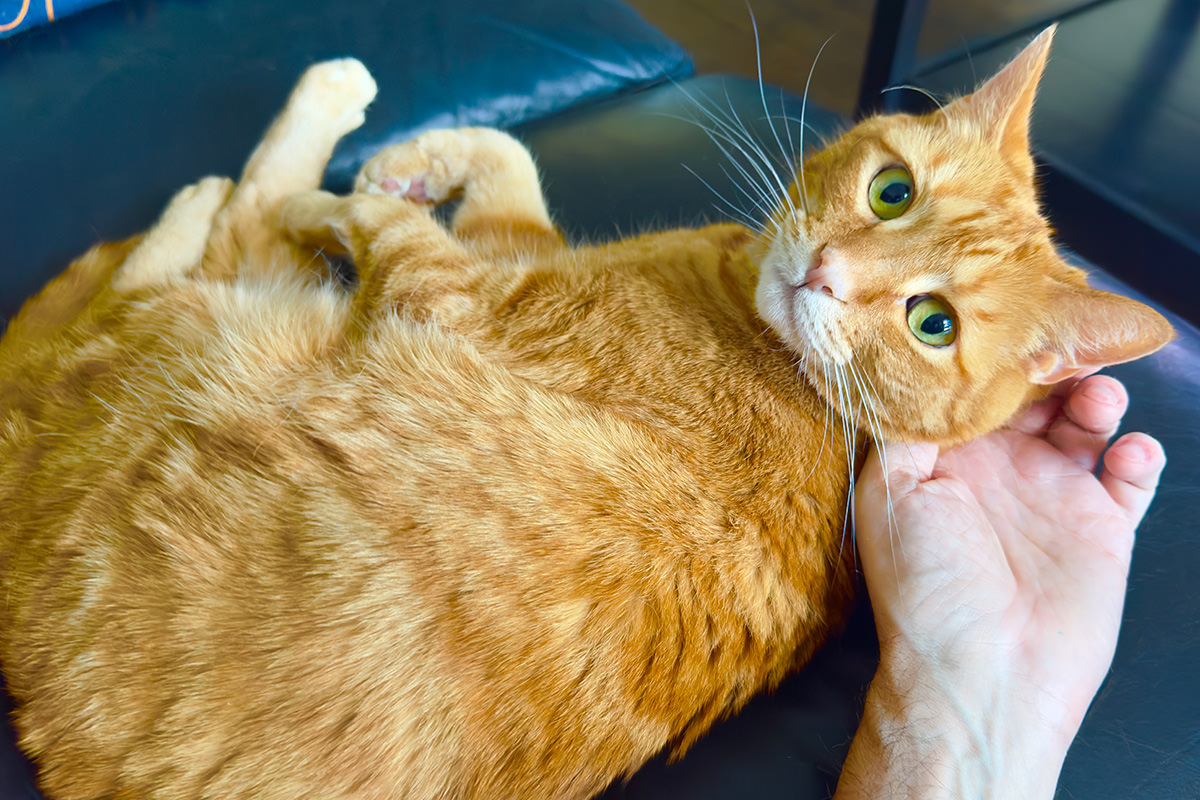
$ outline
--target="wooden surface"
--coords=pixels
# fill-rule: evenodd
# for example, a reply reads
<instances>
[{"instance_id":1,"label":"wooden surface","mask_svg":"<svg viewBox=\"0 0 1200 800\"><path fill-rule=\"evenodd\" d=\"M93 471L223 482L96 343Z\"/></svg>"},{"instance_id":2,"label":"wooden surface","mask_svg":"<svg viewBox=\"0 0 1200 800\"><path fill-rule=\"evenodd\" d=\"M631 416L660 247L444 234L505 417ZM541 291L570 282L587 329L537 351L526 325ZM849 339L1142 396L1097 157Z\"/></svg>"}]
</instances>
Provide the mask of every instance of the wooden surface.
<instances>
[{"instance_id":1,"label":"wooden surface","mask_svg":"<svg viewBox=\"0 0 1200 800\"><path fill-rule=\"evenodd\" d=\"M875 0L751 0L749 6L742 0L628 0L647 20L678 41L693 54L698 73L728 73L752 78L757 76L754 29L751 23L751 9L756 19L761 44L764 81L798 94L802 92L822 43L829 40L813 71L810 98L824 107L847 116L852 115ZM919 48L921 58L933 56L997 34L1007 32L1080 5L1076 0L930 0Z\"/></svg>"}]
</instances>

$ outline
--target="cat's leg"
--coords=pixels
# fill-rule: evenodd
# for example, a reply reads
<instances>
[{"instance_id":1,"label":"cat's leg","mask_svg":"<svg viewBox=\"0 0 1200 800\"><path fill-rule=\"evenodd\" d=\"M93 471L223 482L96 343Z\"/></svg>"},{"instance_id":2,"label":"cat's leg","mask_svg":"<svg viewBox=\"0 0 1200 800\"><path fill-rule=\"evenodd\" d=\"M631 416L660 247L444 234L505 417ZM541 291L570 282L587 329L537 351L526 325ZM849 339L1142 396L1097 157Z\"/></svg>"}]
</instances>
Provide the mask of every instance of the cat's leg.
<instances>
[{"instance_id":1,"label":"cat's leg","mask_svg":"<svg viewBox=\"0 0 1200 800\"><path fill-rule=\"evenodd\" d=\"M468 250L437 223L422 205L384 194L355 193L344 197L312 190L295 196L284 205L280 215L281 224L295 240L310 248L321 248L328 252L349 254L353 258L358 276L353 326L364 330L378 314L398 310L418 320L434 319L440 324L459 327L487 297L486 284L499 278L491 262Z\"/></svg>"},{"instance_id":2,"label":"cat's leg","mask_svg":"<svg viewBox=\"0 0 1200 800\"><path fill-rule=\"evenodd\" d=\"M176 193L156 224L144 234L125 241L97 245L73 263L24 306L8 327L5 343L24 342L19 348L26 349L29 340L57 335L89 308L99 313L114 298L142 289L168 286L185 276L201 259L216 214L231 192L233 184L228 178L208 177Z\"/></svg>"},{"instance_id":3,"label":"cat's leg","mask_svg":"<svg viewBox=\"0 0 1200 800\"><path fill-rule=\"evenodd\" d=\"M364 111L376 94L376 84L364 66L356 59L342 59L313 65L303 74L283 109L251 156L230 199L217 215L204 257L201 275L222 280L234 277L241 268L270 269L294 269L297 263L313 262L311 253L302 252L278 227L278 211L285 200L296 193L317 188L338 139L364 122Z\"/></svg>"},{"instance_id":4,"label":"cat's leg","mask_svg":"<svg viewBox=\"0 0 1200 800\"><path fill-rule=\"evenodd\" d=\"M536 167L528 150L512 136L492 128L467 128L428 131L409 141L384 149L365 164L356 181L356 191L391 195L426 204L438 204L461 194L461 201L452 218L451 228L458 238L475 241L497 252L525 251L532 247L561 246L562 240L547 211Z\"/></svg>"},{"instance_id":5,"label":"cat's leg","mask_svg":"<svg viewBox=\"0 0 1200 800\"><path fill-rule=\"evenodd\" d=\"M168 285L185 276L203 257L216 215L229 198L234 186L233 181L223 177L206 177L197 183L184 188L174 196L156 224L141 239L113 276L111 287L121 294L149 287Z\"/></svg>"}]
</instances>

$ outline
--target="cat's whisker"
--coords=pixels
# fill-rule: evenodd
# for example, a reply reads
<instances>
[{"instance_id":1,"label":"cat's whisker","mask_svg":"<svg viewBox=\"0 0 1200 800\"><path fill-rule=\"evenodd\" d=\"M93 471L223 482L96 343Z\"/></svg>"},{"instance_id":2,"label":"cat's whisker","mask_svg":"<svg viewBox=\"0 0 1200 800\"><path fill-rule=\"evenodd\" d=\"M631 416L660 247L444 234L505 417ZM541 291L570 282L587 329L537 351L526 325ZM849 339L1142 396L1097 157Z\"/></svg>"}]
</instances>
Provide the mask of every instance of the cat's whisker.
<instances>
[{"instance_id":1,"label":"cat's whisker","mask_svg":"<svg viewBox=\"0 0 1200 800\"><path fill-rule=\"evenodd\" d=\"M828 398L833 397L830 390L831 384L831 371L830 366L822 357L821 362L821 372L824 388L823 397L827 399L823 402L824 414L822 429L822 445L813 464L818 463L824 451L825 442L830 440L830 435L833 430L835 413L832 402ZM845 544L845 531L843 532L836 563L840 563ZM803 359L807 367L807 355Z\"/></svg>"},{"instance_id":2,"label":"cat's whisker","mask_svg":"<svg viewBox=\"0 0 1200 800\"><path fill-rule=\"evenodd\" d=\"M708 99L702 100L679 86L681 92L707 120L707 125L696 119L672 115L666 116L696 125L716 143L718 139L739 151L758 173L763 186L768 188L773 183L786 193L786 187L762 145L751 134L736 112L731 100L727 98L728 113ZM765 194L774 200L774 188ZM721 148L727 157L731 157L726 149ZM767 174L768 169L773 175Z\"/></svg>"},{"instance_id":3,"label":"cat's whisker","mask_svg":"<svg viewBox=\"0 0 1200 800\"><path fill-rule=\"evenodd\" d=\"M877 407L880 403L877 393L868 375L860 369L856 369L852 362L850 365L860 388L871 436L875 444L885 476L889 474L883 427L878 414ZM890 489L890 484L885 480L885 505L888 517L889 539L892 545L894 563L895 561L895 544L899 541L901 558L903 554L903 542L899 540L898 531Z\"/></svg>"},{"instance_id":4,"label":"cat's whisker","mask_svg":"<svg viewBox=\"0 0 1200 800\"><path fill-rule=\"evenodd\" d=\"M800 184L800 192L801 204L806 215L809 213L808 202L808 195L804 170L804 142L805 122L808 97L816 65L825 48L833 38L831 34L820 47L814 59L807 77L804 91L802 96L800 124L800 137L798 159L799 166L798 177Z\"/></svg>"},{"instance_id":5,"label":"cat's whisker","mask_svg":"<svg viewBox=\"0 0 1200 800\"><path fill-rule=\"evenodd\" d=\"M780 137L766 99L762 63L761 42L757 22L748 0L746 6L750 15L755 45L757 72L760 98L766 118L766 123L772 134L779 149L784 164L790 165L794 163L795 153L784 147L783 143ZM786 187L783 187L782 196L792 208L794 219L796 211ZM801 151L800 158L802 164L803 156Z\"/></svg>"},{"instance_id":6,"label":"cat's whisker","mask_svg":"<svg viewBox=\"0 0 1200 800\"><path fill-rule=\"evenodd\" d=\"M761 154L752 154L737 140L708 128L700 126L725 157L730 165L743 177L744 181L731 180L734 185L763 215L764 220L770 217L769 209L775 206L777 199L776 194L764 187L770 184L770 178L760 165ZM730 149L734 149L743 157L738 159ZM757 174L757 179L747 167L746 162ZM751 193L751 189L757 196L757 200ZM697 174L689 168L693 175ZM711 184L705 183L712 189Z\"/></svg>"},{"instance_id":7,"label":"cat's whisker","mask_svg":"<svg viewBox=\"0 0 1200 800\"><path fill-rule=\"evenodd\" d=\"M773 203L770 197L760 190L760 196L757 200L744 185L733 178L724 165L721 172L726 175L737 189L763 214L763 226L771 217L771 209ZM751 177L739 164L730 159L733 166L753 185Z\"/></svg>"},{"instance_id":8,"label":"cat's whisker","mask_svg":"<svg viewBox=\"0 0 1200 800\"><path fill-rule=\"evenodd\" d=\"M824 451L824 447L830 433L833 429L833 415L837 413L841 419L844 437L846 433L846 416L844 412L844 394L840 390L837 395L839 404L842 408L842 414L835 411L831 402L826 401L821 447L818 451L817 460L819 460ZM847 540L847 532L853 530L850 520L853 509L853 466L850 470L851 481L848 488L847 507L843 522L843 530L835 563L841 564ZM822 372L824 379L825 391L824 396L828 398L833 396L830 392L830 375L835 374L838 368L822 359Z\"/></svg>"},{"instance_id":9,"label":"cat's whisker","mask_svg":"<svg viewBox=\"0 0 1200 800\"><path fill-rule=\"evenodd\" d=\"M888 471L885 454L880 450L881 463L885 477L884 485L885 491L885 506L887 514L889 545L892 558L894 574L897 584L900 584L899 567L899 560L905 557L903 542L899 534L899 528L890 491L890 484L886 478ZM897 555L897 545L899 545L899 559Z\"/></svg>"},{"instance_id":10,"label":"cat's whisker","mask_svg":"<svg viewBox=\"0 0 1200 800\"><path fill-rule=\"evenodd\" d=\"M823 396L827 398L833 397L830 391L830 382L829 371L823 363L822 368L822 373L824 388ZM832 403L826 398L825 407L825 413L826 423L831 430L833 423L833 410Z\"/></svg>"},{"instance_id":11,"label":"cat's whisker","mask_svg":"<svg viewBox=\"0 0 1200 800\"><path fill-rule=\"evenodd\" d=\"M837 379L839 403L840 407L848 476L848 488L845 507L843 511L843 527L839 552L839 562L850 533L850 521L853 504L854 480L854 468L852 455L854 451L855 428L851 405L849 381L846 370L841 364L835 364L835 375Z\"/></svg>"},{"instance_id":12,"label":"cat's whisker","mask_svg":"<svg viewBox=\"0 0 1200 800\"><path fill-rule=\"evenodd\" d=\"M716 196L719 202L715 202L711 205L720 213L726 214L743 223L752 229L762 231L763 222L737 206L708 181L686 164L682 164L683 168L698 180Z\"/></svg>"},{"instance_id":13,"label":"cat's whisker","mask_svg":"<svg viewBox=\"0 0 1200 800\"><path fill-rule=\"evenodd\" d=\"M807 122L800 117L789 115L783 115L778 118L789 123L795 123L797 130L803 129L814 136L818 139L818 149L821 149L829 145L837 136L820 130L812 124Z\"/></svg>"},{"instance_id":14,"label":"cat's whisker","mask_svg":"<svg viewBox=\"0 0 1200 800\"><path fill-rule=\"evenodd\" d=\"M768 145L760 140L744 122L738 113L726 86L725 92L726 104L729 111L728 117L740 131L743 138L757 155L761 164L770 172L776 186L780 188L781 194L787 199L787 188L791 180L790 175L793 171L794 157L784 149L774 124L775 118L764 104L765 121L781 151L781 157L778 162L768 153ZM760 96L764 96L761 82L760 81ZM780 168L785 171L781 175Z\"/></svg>"},{"instance_id":15,"label":"cat's whisker","mask_svg":"<svg viewBox=\"0 0 1200 800\"><path fill-rule=\"evenodd\" d=\"M787 183L777 170L775 161L768 154L765 146L744 123L727 91L725 93L726 102L723 109L709 98L704 101L686 91L681 85L675 85L698 110L703 113L714 127L705 126L693 119L688 121L699 126L711 137L717 132L728 143L736 147L753 166L760 176L764 193L770 200L770 205L775 205L775 186L783 196L787 197ZM785 154L784 164L790 172L794 160Z\"/></svg>"},{"instance_id":16,"label":"cat's whisker","mask_svg":"<svg viewBox=\"0 0 1200 800\"><path fill-rule=\"evenodd\" d=\"M897 554L897 544L899 548L899 558L905 558L903 542L899 534L899 529L894 509L894 504L890 490L890 483L887 479L889 468L882 427L875 406L879 403L877 394L867 374L855 368L851 361L850 366L858 384L870 433L879 456L884 477L885 506L887 517L889 544L891 551L894 571L898 582L899 576Z\"/></svg>"},{"instance_id":17,"label":"cat's whisker","mask_svg":"<svg viewBox=\"0 0 1200 800\"><path fill-rule=\"evenodd\" d=\"M805 479L805 482L814 475L825 454L827 442L829 441L829 432L832 427L831 417L832 413L828 403L824 404L825 416L822 432L822 438L813 461L813 465ZM792 365L797 374L797 380L803 383L807 382L807 374L808 358L806 354L797 353Z\"/></svg>"},{"instance_id":18,"label":"cat's whisker","mask_svg":"<svg viewBox=\"0 0 1200 800\"><path fill-rule=\"evenodd\" d=\"M834 416L839 413L834 409L832 402L826 400L824 407L825 413L824 418L822 439L823 441L829 436L832 445L832 435L835 423ZM821 373L823 378L824 388L824 398L830 398L834 396L831 390L831 375L832 371L829 364L823 359L821 359Z\"/></svg>"},{"instance_id":19,"label":"cat's whisker","mask_svg":"<svg viewBox=\"0 0 1200 800\"><path fill-rule=\"evenodd\" d=\"M899 90L910 90L918 93L926 97L936 105L939 111L945 111L945 106L936 96L929 91L919 86L908 84L903 84L887 87L881 90L881 94Z\"/></svg>"},{"instance_id":20,"label":"cat's whisker","mask_svg":"<svg viewBox=\"0 0 1200 800\"><path fill-rule=\"evenodd\" d=\"M790 167L792 172L796 172L797 159L803 160L803 153L798 152L796 148L796 142L793 140L791 123L796 120L786 113L785 107L784 92L781 87L779 95L779 114L778 118L783 124L784 131L787 137L788 144L786 154L787 162ZM801 128L803 125L803 121L799 120Z\"/></svg>"},{"instance_id":21,"label":"cat's whisker","mask_svg":"<svg viewBox=\"0 0 1200 800\"><path fill-rule=\"evenodd\" d=\"M707 120L707 125L696 119L675 117L699 126L731 161L737 161L723 143L737 151L750 165L758 176L758 182L746 177L762 195L768 206L774 207L778 204L785 204L792 212L793 220L797 211L788 192L788 184L779 173L774 160L768 155L764 146L751 133L736 111L731 99L727 97L727 111L714 104L710 99L702 100L677 84L677 88ZM785 151L783 161L789 171L794 172L795 159ZM768 111L768 123L782 151L782 141L774 127L773 118Z\"/></svg>"},{"instance_id":22,"label":"cat's whisker","mask_svg":"<svg viewBox=\"0 0 1200 800\"><path fill-rule=\"evenodd\" d=\"M878 441L882 441L882 426L876 409L879 404L878 397L868 376L860 369L856 368L852 357L847 365L858 389L861 404L872 438Z\"/></svg>"},{"instance_id":23,"label":"cat's whisker","mask_svg":"<svg viewBox=\"0 0 1200 800\"><path fill-rule=\"evenodd\" d=\"M744 138L749 151L739 145L738 150L759 176L759 181L755 183L744 167L727 152L723 151L730 160L747 178L762 197L766 206L774 210L782 198L790 206L790 199L785 182L760 143L756 141L746 132ZM777 186L779 192L774 191Z\"/></svg>"}]
</instances>

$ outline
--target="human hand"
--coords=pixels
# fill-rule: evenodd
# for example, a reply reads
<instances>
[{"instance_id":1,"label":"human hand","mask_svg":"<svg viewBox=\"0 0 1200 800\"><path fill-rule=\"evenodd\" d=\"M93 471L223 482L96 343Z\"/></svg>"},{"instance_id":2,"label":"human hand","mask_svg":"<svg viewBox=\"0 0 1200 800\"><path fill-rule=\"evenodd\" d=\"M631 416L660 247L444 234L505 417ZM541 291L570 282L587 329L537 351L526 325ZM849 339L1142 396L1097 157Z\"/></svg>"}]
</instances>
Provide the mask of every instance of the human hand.
<instances>
[{"instance_id":1,"label":"human hand","mask_svg":"<svg viewBox=\"0 0 1200 800\"><path fill-rule=\"evenodd\" d=\"M856 536L881 644L881 666L868 698L868 723L895 731L928 726L928 742L960 752L922 755L963 765L964 752L978 762L980 782L1003 776L1008 791L988 796L1051 797L1065 752L1111 663L1121 616L1134 532L1153 496L1165 459L1160 444L1142 433L1123 436L1107 451L1098 478L1095 469L1127 406L1127 393L1117 380L1097 375L1032 407L1012 427L941 454L934 445L889 445L870 455L856 487ZM1030 782L1015 786L1017 773Z\"/></svg>"}]
</instances>

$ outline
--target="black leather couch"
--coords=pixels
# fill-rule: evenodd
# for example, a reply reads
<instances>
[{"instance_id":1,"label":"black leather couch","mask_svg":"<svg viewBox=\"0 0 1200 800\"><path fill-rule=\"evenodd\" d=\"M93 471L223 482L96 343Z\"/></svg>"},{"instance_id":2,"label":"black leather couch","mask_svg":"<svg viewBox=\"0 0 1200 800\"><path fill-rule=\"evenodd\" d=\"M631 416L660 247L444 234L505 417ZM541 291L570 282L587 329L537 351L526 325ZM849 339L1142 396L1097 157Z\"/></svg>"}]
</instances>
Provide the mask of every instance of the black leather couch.
<instances>
[{"instance_id":1,"label":"black leather couch","mask_svg":"<svg viewBox=\"0 0 1200 800\"><path fill-rule=\"evenodd\" d=\"M73 257L97 240L120 238L147 227L175 189L208 173L235 175L302 68L315 60L352 53L368 64L382 89L365 125L339 147L326 178L331 189L344 189L363 157L426 126L496 124L514 128L538 156L552 210L571 238L596 240L658 226L699 223L739 213L743 204L726 157L705 132L715 114L740 116L768 148L776 148L765 118L791 118L794 141L800 100L775 90L760 95L757 85L736 78L692 77L689 57L616 0L386 2L370 0L333 4L302 0L123 0L0 42L0 309L6 317ZM1113 371L1128 384L1134 401L1127 424L1160 437L1171 460L1160 495L1139 535L1122 638L1111 676L1101 691L1064 768L1059 798L1200 798L1200 694L1192 685L1200 651L1200 540L1193 514L1200 496L1200 333L1186 320L1172 316L1181 338L1151 359ZM845 634L825 647L810 667L717 728L677 764L652 763L605 798L825 798L832 792L877 656L870 611L863 601ZM38 798L31 775L6 728L0 728L0 798ZM844 122L810 105L807 122L828 133ZM1125 292L1118 278L1094 268L1097 282Z\"/></svg>"}]
</instances>

